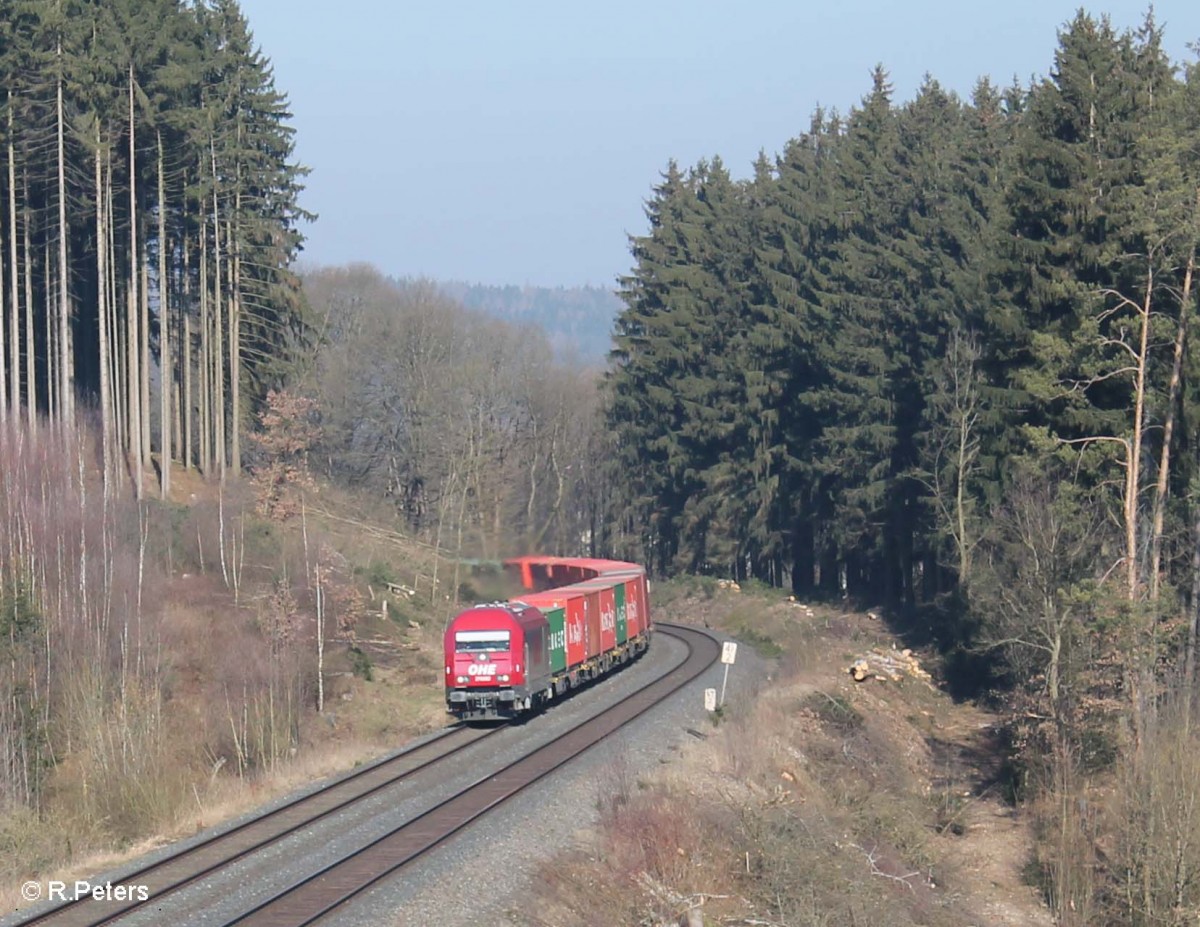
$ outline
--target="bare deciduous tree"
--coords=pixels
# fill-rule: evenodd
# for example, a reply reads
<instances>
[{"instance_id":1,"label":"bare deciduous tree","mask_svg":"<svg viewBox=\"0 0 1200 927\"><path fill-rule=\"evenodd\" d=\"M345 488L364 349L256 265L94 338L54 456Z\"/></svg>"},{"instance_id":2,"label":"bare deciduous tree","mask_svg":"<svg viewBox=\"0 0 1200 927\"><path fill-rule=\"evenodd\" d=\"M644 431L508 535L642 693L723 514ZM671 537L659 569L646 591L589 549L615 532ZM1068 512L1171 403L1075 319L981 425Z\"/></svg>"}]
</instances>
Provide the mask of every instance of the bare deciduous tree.
<instances>
[{"instance_id":1,"label":"bare deciduous tree","mask_svg":"<svg viewBox=\"0 0 1200 927\"><path fill-rule=\"evenodd\" d=\"M928 433L928 473L924 481L931 494L942 527L953 543L957 558L958 580L963 588L970 586L972 554L980 539L975 512L975 499L970 488L971 479L977 472L981 442L979 433L981 413L979 361L982 353L974 335L955 328L951 333L943 361L936 370L935 391L930 400L932 426Z\"/></svg>"},{"instance_id":2,"label":"bare deciduous tree","mask_svg":"<svg viewBox=\"0 0 1200 927\"><path fill-rule=\"evenodd\" d=\"M1018 475L1005 501L994 510L995 536L986 543L984 560L978 566L981 614L985 616L985 639L989 648L1004 648L1013 664L1021 665L1020 678L1044 679L1047 714L1060 726L1066 720L1069 679L1081 656L1074 649L1081 639L1084 619L1090 614L1088 590L1095 573L1103 523L1098 509L1070 480L1070 473L1040 473L1029 467Z\"/></svg>"}]
</instances>

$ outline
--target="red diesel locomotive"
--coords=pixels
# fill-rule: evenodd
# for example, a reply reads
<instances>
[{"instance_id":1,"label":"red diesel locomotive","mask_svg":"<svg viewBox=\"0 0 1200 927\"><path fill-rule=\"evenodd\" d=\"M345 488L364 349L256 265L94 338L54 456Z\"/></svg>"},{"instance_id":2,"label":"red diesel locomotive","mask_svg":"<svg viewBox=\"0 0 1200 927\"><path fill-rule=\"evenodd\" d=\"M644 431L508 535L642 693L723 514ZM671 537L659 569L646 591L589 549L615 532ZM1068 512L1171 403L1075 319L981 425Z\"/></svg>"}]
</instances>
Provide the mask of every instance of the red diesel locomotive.
<instances>
[{"instance_id":1,"label":"red diesel locomotive","mask_svg":"<svg viewBox=\"0 0 1200 927\"><path fill-rule=\"evenodd\" d=\"M529 592L517 600L479 605L465 610L452 620L444 636L447 711L464 720L511 719L536 708L640 655L649 646L651 627L644 569L636 564L602 560L530 556L508 560L505 565Z\"/></svg>"}]
</instances>

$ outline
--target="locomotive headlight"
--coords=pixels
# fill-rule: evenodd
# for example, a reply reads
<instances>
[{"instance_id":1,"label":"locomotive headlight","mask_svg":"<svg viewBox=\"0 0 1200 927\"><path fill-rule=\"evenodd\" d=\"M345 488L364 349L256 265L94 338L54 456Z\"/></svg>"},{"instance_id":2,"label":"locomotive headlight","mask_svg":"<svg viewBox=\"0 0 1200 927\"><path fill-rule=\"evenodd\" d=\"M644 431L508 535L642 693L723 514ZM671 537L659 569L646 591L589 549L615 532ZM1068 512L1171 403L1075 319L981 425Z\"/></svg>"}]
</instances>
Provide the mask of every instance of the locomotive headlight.
<instances>
[{"instance_id":1,"label":"locomotive headlight","mask_svg":"<svg viewBox=\"0 0 1200 927\"><path fill-rule=\"evenodd\" d=\"M497 677L500 682L508 682L511 677L507 674L502 674Z\"/></svg>"},{"instance_id":2,"label":"locomotive headlight","mask_svg":"<svg viewBox=\"0 0 1200 927\"><path fill-rule=\"evenodd\" d=\"M469 677L465 676L456 676L456 682L460 684L465 684L469 681Z\"/></svg>"}]
</instances>

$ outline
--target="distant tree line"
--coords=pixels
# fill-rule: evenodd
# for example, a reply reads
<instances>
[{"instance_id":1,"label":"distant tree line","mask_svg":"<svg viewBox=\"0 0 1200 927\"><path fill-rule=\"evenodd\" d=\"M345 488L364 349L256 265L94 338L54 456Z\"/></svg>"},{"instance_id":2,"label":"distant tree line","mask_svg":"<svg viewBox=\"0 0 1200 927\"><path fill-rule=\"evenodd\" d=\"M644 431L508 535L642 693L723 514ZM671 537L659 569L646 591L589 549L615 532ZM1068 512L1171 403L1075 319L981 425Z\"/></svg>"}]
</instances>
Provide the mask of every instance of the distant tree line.
<instances>
[{"instance_id":1,"label":"distant tree line","mask_svg":"<svg viewBox=\"0 0 1200 927\"><path fill-rule=\"evenodd\" d=\"M292 162L293 144L286 99L276 88L269 63L256 48L236 0L0 0L0 417L73 424L78 406L94 407L100 420L106 474L128 473L140 494L153 451L158 456L161 492L167 494L172 460L218 475L241 466L239 426L268 385L278 380L282 360L305 326L298 286L288 267L301 243L297 197L304 171Z\"/></svg>"},{"instance_id":2,"label":"distant tree line","mask_svg":"<svg viewBox=\"0 0 1200 927\"><path fill-rule=\"evenodd\" d=\"M462 305L520 325L533 325L542 328L559 357L573 360L577 358L586 365L601 367L610 348L613 324L623 304L611 289L591 286L573 287L515 286L496 286L455 282L441 282L439 288Z\"/></svg>"},{"instance_id":3,"label":"distant tree line","mask_svg":"<svg viewBox=\"0 0 1200 927\"><path fill-rule=\"evenodd\" d=\"M316 270L304 276L304 287L321 336L319 349L298 369L291 389L316 400L323 434L312 450L312 462L323 476L386 501L405 530L458 557L491 559L529 550L575 551L589 548L604 531L607 472L594 463L606 455L594 425L597 420L596 373L557 361L544 333L533 326L520 326L462 306L430 281L391 281L367 265Z\"/></svg>"}]
</instances>

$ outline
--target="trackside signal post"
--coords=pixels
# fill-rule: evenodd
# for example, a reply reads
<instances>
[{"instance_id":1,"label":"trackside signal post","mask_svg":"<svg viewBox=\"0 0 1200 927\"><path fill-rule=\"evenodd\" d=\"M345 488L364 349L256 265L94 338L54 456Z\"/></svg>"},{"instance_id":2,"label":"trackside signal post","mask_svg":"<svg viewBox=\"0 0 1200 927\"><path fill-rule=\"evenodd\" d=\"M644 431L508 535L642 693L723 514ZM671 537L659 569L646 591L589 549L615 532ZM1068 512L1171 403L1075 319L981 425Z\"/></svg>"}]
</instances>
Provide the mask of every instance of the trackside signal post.
<instances>
[{"instance_id":1,"label":"trackside signal post","mask_svg":"<svg viewBox=\"0 0 1200 927\"><path fill-rule=\"evenodd\" d=\"M726 641L722 647L721 661L724 665L724 674L719 703L719 705L723 706L726 691L729 669L730 665L734 664L736 658L737 646L736 642Z\"/></svg>"}]
</instances>

